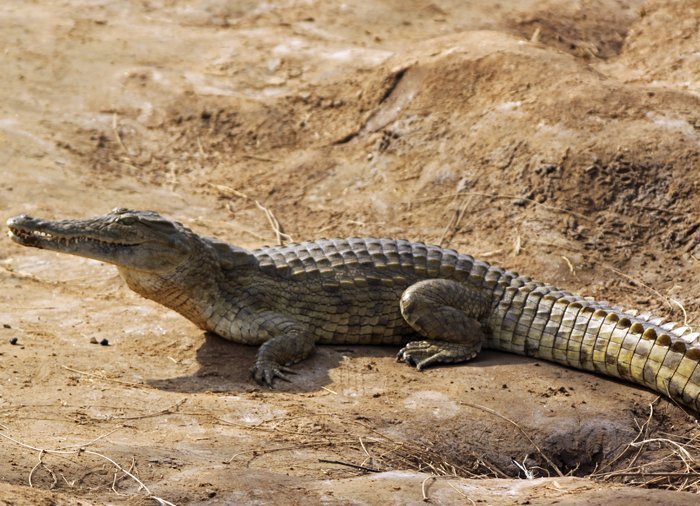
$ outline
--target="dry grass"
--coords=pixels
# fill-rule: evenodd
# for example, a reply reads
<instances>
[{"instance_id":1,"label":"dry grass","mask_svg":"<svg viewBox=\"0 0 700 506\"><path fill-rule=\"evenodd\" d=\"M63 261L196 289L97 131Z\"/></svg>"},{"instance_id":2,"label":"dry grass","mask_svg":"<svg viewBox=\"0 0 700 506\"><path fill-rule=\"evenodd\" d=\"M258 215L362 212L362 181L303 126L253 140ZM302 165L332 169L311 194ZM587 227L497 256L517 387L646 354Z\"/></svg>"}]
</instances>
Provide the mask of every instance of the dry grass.
<instances>
[{"instance_id":1,"label":"dry grass","mask_svg":"<svg viewBox=\"0 0 700 506\"><path fill-rule=\"evenodd\" d=\"M329 414L311 414L288 418L271 419L254 426L235 425L246 430L269 432L281 446L271 449L256 449L235 453L226 463L238 466L251 467L259 459L276 452L292 452L313 447L322 457L317 460L324 465L324 472L334 477L343 477L396 470L411 470L429 473L436 477L447 477L472 479L501 478L511 479L524 476L528 478L556 475L564 476L546 455L548 449L539 447L531 437L516 423L494 412L491 413L511 424L533 444L533 452L521 462L512 461L513 466L501 467L494 462L504 460L486 454L468 453L446 454L444 445L425 437L420 440L398 441L375 429L361 419L338 421L337 416ZM700 493L700 428L685 436L666 432L663 427L668 423L663 415L657 415L651 405L646 421L638 424L638 435L610 458L600 463L594 472L587 475L591 479L647 488L655 488ZM574 469L566 475L583 476Z\"/></svg>"},{"instance_id":2,"label":"dry grass","mask_svg":"<svg viewBox=\"0 0 700 506\"><path fill-rule=\"evenodd\" d=\"M53 490L58 483L58 475L70 487L74 487L77 480L69 481L62 472L57 473L45 462L46 456L55 456L66 459L70 462L76 461L84 455L90 456L108 462L113 468L113 477L111 481L111 488L116 495L123 496L128 495L117 491L117 484L125 478L133 480L138 486L135 494L141 493L142 489L148 498L163 506L174 506L173 503L154 495L149 488L137 475L136 464L133 458L129 467L125 468L114 459L102 453L89 449L90 446L103 439L117 430L113 430L85 443L69 446L61 446L49 449L28 444L10 435L10 428L0 424L0 437L24 449L38 454L38 460L27 476L29 486L33 488L35 484L33 478L39 469L44 470L51 478L51 483L48 488ZM92 475L94 470L89 470L82 478Z\"/></svg>"},{"instance_id":3,"label":"dry grass","mask_svg":"<svg viewBox=\"0 0 700 506\"><path fill-rule=\"evenodd\" d=\"M594 479L608 482L612 481L634 486L700 493L700 428L696 427L686 435L673 434L663 429L667 423L663 418L655 421L654 403L650 403L648 418L639 427L638 433L635 439L622 448L613 458L599 466L589 477Z\"/></svg>"},{"instance_id":4,"label":"dry grass","mask_svg":"<svg viewBox=\"0 0 700 506\"><path fill-rule=\"evenodd\" d=\"M316 448L326 456L331 455L335 458L319 458L318 462L324 464L326 473L343 476L395 470L412 470L429 473L439 477L488 478L509 478L507 474L485 456L474 453L463 458L470 464L457 463L438 449L438 445L428 440L416 441L398 441L377 430L360 420L343 420L342 424L338 423L337 415L327 414L311 414L268 420L254 426L232 424L240 428L271 433L281 445L277 448L261 450L256 449L238 452L225 462L239 466L250 467L258 459L271 453L282 451L296 451L306 448Z\"/></svg>"},{"instance_id":5,"label":"dry grass","mask_svg":"<svg viewBox=\"0 0 700 506\"><path fill-rule=\"evenodd\" d=\"M471 479L563 476L548 454L557 450L538 445L537 438L516 422L488 408L470 404L472 408L488 413L507 423L532 445L532 451L519 462L511 459L509 465L503 465L505 456L449 449L455 447L444 440L432 440L428 434L416 439L400 441L376 428L376 422L358 416L341 419L333 413L306 413L295 416L281 416L252 425L232 422L198 411L181 411L184 399L165 409L138 416L123 417L128 420L166 415L177 411L181 414L206 418L209 423L232 426L242 430L263 433L275 446L270 448L248 448L232 455L223 462L235 468L265 467L268 456L273 459L282 452L299 456L298 466L312 473L321 472L331 478L342 478L364 474L398 470L409 470L427 473L434 478L462 478ZM595 480L646 488L653 488L700 493L700 428L695 427L681 435L679 428L670 427L669 418L660 410L655 409L656 400L637 424L638 431L635 437L615 454L601 462L593 472L585 476ZM136 460L123 465L103 451L98 452L90 448L99 442L104 448L108 436L122 427L116 428L90 441L75 445L46 448L24 442L13 435L8 427L0 426L2 439L37 455L36 463L28 474L29 485L55 489L60 482L75 490L93 485L110 488L115 495L132 497L141 493L160 504L171 504L152 493L139 475ZM99 465L89 464L85 457L107 464ZM120 483L126 479L135 485L129 488ZM575 468L566 475L583 476Z\"/></svg>"}]
</instances>

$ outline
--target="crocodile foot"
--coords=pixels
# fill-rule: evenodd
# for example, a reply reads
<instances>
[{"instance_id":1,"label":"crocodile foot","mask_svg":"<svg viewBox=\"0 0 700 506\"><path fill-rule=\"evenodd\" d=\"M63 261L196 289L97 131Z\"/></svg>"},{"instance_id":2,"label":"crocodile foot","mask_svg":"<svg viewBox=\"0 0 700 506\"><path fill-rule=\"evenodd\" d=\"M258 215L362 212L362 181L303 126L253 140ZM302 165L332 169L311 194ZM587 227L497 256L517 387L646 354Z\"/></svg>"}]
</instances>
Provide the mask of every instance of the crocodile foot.
<instances>
[{"instance_id":1,"label":"crocodile foot","mask_svg":"<svg viewBox=\"0 0 700 506\"><path fill-rule=\"evenodd\" d=\"M422 341L412 341L406 344L397 354L396 360L416 367L417 370L421 370L428 366L439 363L448 363L463 362L469 360L477 355L481 347L480 342L478 345L462 343L456 343L433 340L426 340Z\"/></svg>"},{"instance_id":2,"label":"crocodile foot","mask_svg":"<svg viewBox=\"0 0 700 506\"><path fill-rule=\"evenodd\" d=\"M272 388L273 382L276 377L288 382L292 380L285 374L296 374L296 371L288 367L283 366L273 361L267 360L257 360L255 364L251 369L250 373L254 380L259 384Z\"/></svg>"}]
</instances>

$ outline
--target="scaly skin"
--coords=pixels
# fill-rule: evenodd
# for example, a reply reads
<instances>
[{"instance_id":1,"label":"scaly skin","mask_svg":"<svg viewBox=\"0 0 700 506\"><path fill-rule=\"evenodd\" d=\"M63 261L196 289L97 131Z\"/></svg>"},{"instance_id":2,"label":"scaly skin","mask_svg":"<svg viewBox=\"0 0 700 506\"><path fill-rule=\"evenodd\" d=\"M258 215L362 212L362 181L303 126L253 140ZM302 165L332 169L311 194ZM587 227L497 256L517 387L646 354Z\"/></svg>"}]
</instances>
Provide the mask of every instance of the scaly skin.
<instances>
[{"instance_id":1,"label":"scaly skin","mask_svg":"<svg viewBox=\"0 0 700 506\"><path fill-rule=\"evenodd\" d=\"M325 240L248 251L213 239L200 237L180 224L161 217L157 213L117 209L103 216L84 220L47 221L21 216L9 220L10 237L20 244L93 258L115 264L132 290L177 311L201 327L235 342L261 346L252 373L256 380L271 385L275 377L288 380L289 366L306 358L318 343L369 344L405 344L396 358L420 368L435 364L470 360L484 347L525 355L640 383L700 413L700 335L642 314L638 316L520 276L448 249L389 239L357 238Z\"/></svg>"}]
</instances>

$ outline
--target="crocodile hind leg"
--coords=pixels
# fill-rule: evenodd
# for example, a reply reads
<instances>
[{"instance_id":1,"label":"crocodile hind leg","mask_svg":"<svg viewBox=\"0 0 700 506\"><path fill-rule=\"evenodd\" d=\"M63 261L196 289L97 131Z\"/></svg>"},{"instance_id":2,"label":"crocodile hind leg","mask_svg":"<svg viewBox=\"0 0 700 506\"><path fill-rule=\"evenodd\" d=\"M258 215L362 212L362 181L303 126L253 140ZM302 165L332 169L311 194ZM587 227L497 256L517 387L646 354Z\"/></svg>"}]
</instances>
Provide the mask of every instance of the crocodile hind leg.
<instances>
[{"instance_id":1,"label":"crocodile hind leg","mask_svg":"<svg viewBox=\"0 0 700 506\"><path fill-rule=\"evenodd\" d=\"M450 363L467 361L476 356L485 340L485 336L478 319L487 310L487 298L477 289L471 288L455 281L440 279L429 279L413 284L403 292L400 302L401 313L408 324L428 340L412 341L399 351L397 360L413 365L419 370L436 363Z\"/></svg>"}]
</instances>

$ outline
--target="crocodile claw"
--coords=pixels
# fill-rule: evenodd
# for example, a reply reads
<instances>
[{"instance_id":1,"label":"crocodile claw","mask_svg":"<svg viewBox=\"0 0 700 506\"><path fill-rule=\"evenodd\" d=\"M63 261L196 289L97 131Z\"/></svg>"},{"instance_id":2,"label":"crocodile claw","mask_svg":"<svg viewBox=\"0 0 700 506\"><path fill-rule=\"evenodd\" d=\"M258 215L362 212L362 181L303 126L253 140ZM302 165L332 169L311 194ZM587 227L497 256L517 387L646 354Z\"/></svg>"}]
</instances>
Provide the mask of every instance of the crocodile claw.
<instances>
[{"instance_id":1,"label":"crocodile claw","mask_svg":"<svg viewBox=\"0 0 700 506\"><path fill-rule=\"evenodd\" d=\"M272 388L274 379L279 378L290 383L291 379L285 374L296 374L296 371L272 361L262 360L258 360L251 369L251 375L257 383Z\"/></svg>"},{"instance_id":2,"label":"crocodile claw","mask_svg":"<svg viewBox=\"0 0 700 506\"><path fill-rule=\"evenodd\" d=\"M426 341L415 341L409 343L399 351L396 357L396 361L405 363L415 367L419 370L436 361L439 361L440 352L441 350L437 347Z\"/></svg>"},{"instance_id":3,"label":"crocodile claw","mask_svg":"<svg viewBox=\"0 0 700 506\"><path fill-rule=\"evenodd\" d=\"M481 342L469 343L455 343L432 340L425 340L423 341L413 341L406 344L397 354L396 360L416 367L417 370L422 370L429 366L440 363L448 363L463 362L471 359L475 357L481 348Z\"/></svg>"}]
</instances>

